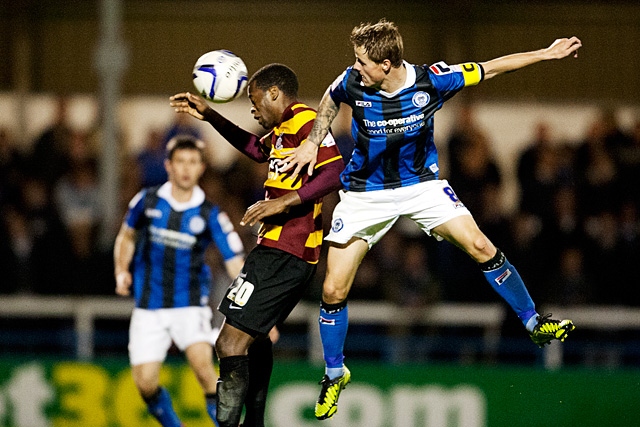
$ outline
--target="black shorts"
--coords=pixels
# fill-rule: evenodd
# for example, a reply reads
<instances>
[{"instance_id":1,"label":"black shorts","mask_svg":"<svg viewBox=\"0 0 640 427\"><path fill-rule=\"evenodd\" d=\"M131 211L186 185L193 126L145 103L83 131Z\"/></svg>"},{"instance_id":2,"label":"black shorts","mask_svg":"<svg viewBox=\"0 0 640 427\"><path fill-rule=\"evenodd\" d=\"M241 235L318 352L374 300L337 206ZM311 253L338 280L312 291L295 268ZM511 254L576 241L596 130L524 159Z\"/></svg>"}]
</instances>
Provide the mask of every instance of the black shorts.
<instances>
[{"instance_id":1,"label":"black shorts","mask_svg":"<svg viewBox=\"0 0 640 427\"><path fill-rule=\"evenodd\" d=\"M219 305L218 310L226 316L226 322L235 327L253 336L260 334L267 334L273 326L283 321L290 313L299 301L309 285L316 270L316 265L308 263L297 257L281 250L258 245L247 256L243 269L237 278L233 281Z\"/></svg>"}]
</instances>

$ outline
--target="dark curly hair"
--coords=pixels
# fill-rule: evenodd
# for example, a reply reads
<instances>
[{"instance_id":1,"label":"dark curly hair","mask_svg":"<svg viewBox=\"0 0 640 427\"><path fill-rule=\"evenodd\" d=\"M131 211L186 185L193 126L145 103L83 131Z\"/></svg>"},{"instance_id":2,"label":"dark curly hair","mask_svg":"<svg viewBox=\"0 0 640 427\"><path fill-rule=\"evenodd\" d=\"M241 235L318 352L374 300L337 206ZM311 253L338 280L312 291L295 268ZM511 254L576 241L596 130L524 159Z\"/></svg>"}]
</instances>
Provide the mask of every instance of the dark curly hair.
<instances>
[{"instance_id":1,"label":"dark curly hair","mask_svg":"<svg viewBox=\"0 0 640 427\"><path fill-rule=\"evenodd\" d=\"M265 91L274 86L278 87L285 95L291 98L296 98L297 96L299 85L297 77L294 71L285 65L277 63L273 63L264 66L253 74L249 80L249 85L253 82L258 89Z\"/></svg>"}]
</instances>

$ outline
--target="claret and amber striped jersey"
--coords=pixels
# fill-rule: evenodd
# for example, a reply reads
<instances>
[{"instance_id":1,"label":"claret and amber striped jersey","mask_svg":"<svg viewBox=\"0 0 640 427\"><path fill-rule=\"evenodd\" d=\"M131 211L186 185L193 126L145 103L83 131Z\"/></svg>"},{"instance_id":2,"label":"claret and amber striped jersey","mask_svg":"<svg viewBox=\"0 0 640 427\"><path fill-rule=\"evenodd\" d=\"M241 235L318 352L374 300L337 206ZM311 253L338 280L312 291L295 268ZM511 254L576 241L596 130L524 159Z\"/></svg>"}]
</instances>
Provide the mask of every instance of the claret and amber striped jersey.
<instances>
[{"instance_id":1,"label":"claret and amber striped jersey","mask_svg":"<svg viewBox=\"0 0 640 427\"><path fill-rule=\"evenodd\" d=\"M323 233L321 212L322 208L322 198L318 197L291 208L287 211L277 215L265 218L259 232L258 244L283 250L311 263L318 263L323 237ZM288 178L292 172L282 173L279 161L292 153L294 149L304 143L313 126L317 112L303 103L294 103L284 111L281 124L275 128L261 139L261 144L264 150L269 150L268 158L269 166L268 177L264 184L267 199L273 199L292 191L301 192L302 187L315 178L317 174L310 176L304 172L294 181ZM317 169L334 162L339 162L341 170L343 165L342 157L332 135L329 133L319 148L315 168Z\"/></svg>"},{"instance_id":2,"label":"claret and amber striped jersey","mask_svg":"<svg viewBox=\"0 0 640 427\"><path fill-rule=\"evenodd\" d=\"M352 134L355 144L351 159L341 176L343 187L351 191L368 191L402 187L438 178L438 157L434 139L434 113L442 107L443 103L464 87L477 84L483 79L483 68L478 64L472 62L450 66L442 62L431 65L414 65L404 62L407 73L405 85L393 94L363 86L359 72L351 67L335 80L330 89L330 95L336 104L345 103L353 109Z\"/></svg>"}]
</instances>

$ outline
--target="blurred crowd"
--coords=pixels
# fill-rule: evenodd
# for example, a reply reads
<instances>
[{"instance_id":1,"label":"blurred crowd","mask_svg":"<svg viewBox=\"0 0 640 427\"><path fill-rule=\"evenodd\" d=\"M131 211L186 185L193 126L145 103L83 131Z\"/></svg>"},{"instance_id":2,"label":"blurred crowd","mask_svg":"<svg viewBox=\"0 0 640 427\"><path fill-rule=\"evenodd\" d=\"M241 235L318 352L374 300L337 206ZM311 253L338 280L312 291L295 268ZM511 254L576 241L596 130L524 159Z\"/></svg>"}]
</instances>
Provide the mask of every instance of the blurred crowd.
<instances>
[{"instance_id":1,"label":"blurred crowd","mask_svg":"<svg viewBox=\"0 0 640 427\"><path fill-rule=\"evenodd\" d=\"M438 141L443 156L442 173L474 216L481 229L502 250L519 271L537 304L616 304L640 306L640 298L631 289L634 282L634 264L640 260L640 117L630 131L623 131L611 111L604 110L590 124L581 141L558 141L548 123L540 122L531 131L530 142L516 160L519 197L515 211L507 213L503 198L504 179L486 131L475 123L473 106L462 106L446 141ZM37 137L26 152L18 148L8 129L0 129L0 266L2 274L0 293L67 295L114 295L112 248L99 244L98 233L115 226L103 223L99 172L100 150L99 131L76 131L68 124L65 99L59 99L56 122ZM415 309L439 301L499 302L498 298L468 256L447 243L428 238L411 223L401 220L362 262L349 299L384 300ZM255 243L255 230L238 224L246 208L264 196L262 185L266 176L266 167L240 157L226 169L209 168L200 184L211 199L230 215L249 251ZM167 179L163 164L165 143L174 135L184 133L202 137L192 118L180 115L164 129L149 129L143 151L133 154L122 148L119 209L125 215L127 202L143 187L161 184ZM214 249L209 256L220 289L227 287L228 279ZM319 301L324 267L323 256L308 300ZM324 199L325 225L329 227L331 211L337 200L336 193Z\"/></svg>"},{"instance_id":2,"label":"blurred crowd","mask_svg":"<svg viewBox=\"0 0 640 427\"><path fill-rule=\"evenodd\" d=\"M553 129L545 122L537 122L526 149L519 154L516 166L520 195L516 211L508 216L502 215L500 192L502 179L483 132L473 121L473 109L463 108L456 127L447 144L449 152L449 178L460 199L469 207L480 227L505 253L520 272L537 304L609 304L640 305L640 300L631 289L635 278L634 264L640 261L640 189L634 185L640 177L640 119L636 120L631 132L622 131L612 111L604 110L591 122L580 141L557 141L553 139ZM456 250L452 254L445 248L437 263L448 271L442 276L444 298L465 299L470 287L483 287L471 275L477 277L477 268L459 259L466 257Z\"/></svg>"}]
</instances>

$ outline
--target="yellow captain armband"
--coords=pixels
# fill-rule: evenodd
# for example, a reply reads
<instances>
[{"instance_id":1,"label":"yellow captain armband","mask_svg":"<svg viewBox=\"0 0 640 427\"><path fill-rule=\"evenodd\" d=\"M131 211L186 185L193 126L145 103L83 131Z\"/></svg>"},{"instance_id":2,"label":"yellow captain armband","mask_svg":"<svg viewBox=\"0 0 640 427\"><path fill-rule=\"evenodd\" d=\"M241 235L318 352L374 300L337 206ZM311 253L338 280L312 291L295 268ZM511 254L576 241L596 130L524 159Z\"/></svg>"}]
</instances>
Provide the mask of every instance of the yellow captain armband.
<instances>
[{"instance_id":1,"label":"yellow captain armband","mask_svg":"<svg viewBox=\"0 0 640 427\"><path fill-rule=\"evenodd\" d=\"M460 69L463 75L465 83L465 86L471 86L476 85L482 80L483 76L483 71L481 66L476 63L472 62L467 63L459 64Z\"/></svg>"}]
</instances>

